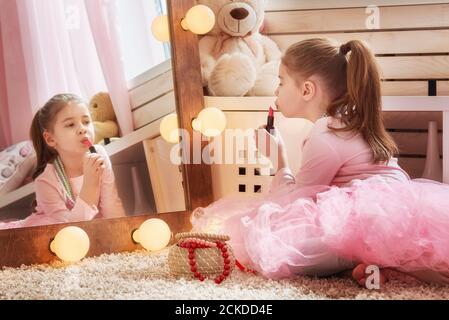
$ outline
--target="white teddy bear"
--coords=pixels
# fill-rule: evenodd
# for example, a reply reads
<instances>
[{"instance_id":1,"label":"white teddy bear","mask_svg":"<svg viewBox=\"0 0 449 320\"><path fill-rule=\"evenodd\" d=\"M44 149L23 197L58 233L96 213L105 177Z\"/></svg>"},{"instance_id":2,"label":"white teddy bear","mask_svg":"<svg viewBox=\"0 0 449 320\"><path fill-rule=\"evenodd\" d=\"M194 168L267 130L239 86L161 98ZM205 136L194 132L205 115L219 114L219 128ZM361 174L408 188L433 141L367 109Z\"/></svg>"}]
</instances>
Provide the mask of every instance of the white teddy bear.
<instances>
[{"instance_id":1,"label":"white teddy bear","mask_svg":"<svg viewBox=\"0 0 449 320\"><path fill-rule=\"evenodd\" d=\"M264 20L266 0L241 0L237 1L221 0L199 0L199 4L204 4L212 9L216 17L216 24L210 32L201 38L199 43L200 51L203 84L208 90L210 95L217 96L273 96L279 82L278 75L281 53L276 43L259 32Z\"/></svg>"}]
</instances>

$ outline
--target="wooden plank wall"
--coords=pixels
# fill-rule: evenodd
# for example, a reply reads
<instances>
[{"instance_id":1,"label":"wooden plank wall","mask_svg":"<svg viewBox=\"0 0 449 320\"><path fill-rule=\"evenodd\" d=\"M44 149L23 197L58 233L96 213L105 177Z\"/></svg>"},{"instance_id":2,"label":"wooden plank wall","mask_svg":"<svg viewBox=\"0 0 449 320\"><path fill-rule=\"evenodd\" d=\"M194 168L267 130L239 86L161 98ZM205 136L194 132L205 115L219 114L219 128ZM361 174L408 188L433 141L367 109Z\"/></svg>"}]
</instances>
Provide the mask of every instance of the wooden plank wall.
<instances>
[{"instance_id":1,"label":"wooden plank wall","mask_svg":"<svg viewBox=\"0 0 449 320\"><path fill-rule=\"evenodd\" d=\"M283 51L295 42L314 37L331 37L343 43L351 39L360 39L368 42L378 58L383 75L382 94L386 96L410 96L449 95L449 2L417 0L368 1L362 0L327 0L317 1L295 0L268 0L264 33L271 37ZM131 86L130 90L135 130L176 111L171 66L171 61L167 61L143 76L137 83ZM388 128L400 147L400 164L414 177L421 177L425 161L428 120L437 120L441 130L442 115L438 112L401 113L393 112L385 112L385 120ZM366 22L370 15L366 6L374 2L378 4L379 14L379 29L366 29Z\"/></svg>"},{"instance_id":2,"label":"wooden plank wall","mask_svg":"<svg viewBox=\"0 0 449 320\"><path fill-rule=\"evenodd\" d=\"M168 114L176 112L176 108L174 90L172 70L171 60L168 60L152 69L129 85L129 89L135 130L140 128L163 117Z\"/></svg>"},{"instance_id":3,"label":"wooden plank wall","mask_svg":"<svg viewBox=\"0 0 449 320\"><path fill-rule=\"evenodd\" d=\"M314 37L330 37L342 43L354 39L365 40L376 54L382 73L382 94L386 96L410 96L449 95L449 2L439 1L330 1L269 0L266 15L264 33L272 38L283 51L295 42ZM400 164L414 177L420 177L424 167L427 142L427 133L428 121L436 119L441 130L442 115L438 112L417 112L413 113L385 112L386 125L400 147ZM372 29L373 25L367 23L374 10L379 10L379 29ZM367 9L367 4L378 3L377 9ZM442 149L440 133L440 151Z\"/></svg>"}]
</instances>

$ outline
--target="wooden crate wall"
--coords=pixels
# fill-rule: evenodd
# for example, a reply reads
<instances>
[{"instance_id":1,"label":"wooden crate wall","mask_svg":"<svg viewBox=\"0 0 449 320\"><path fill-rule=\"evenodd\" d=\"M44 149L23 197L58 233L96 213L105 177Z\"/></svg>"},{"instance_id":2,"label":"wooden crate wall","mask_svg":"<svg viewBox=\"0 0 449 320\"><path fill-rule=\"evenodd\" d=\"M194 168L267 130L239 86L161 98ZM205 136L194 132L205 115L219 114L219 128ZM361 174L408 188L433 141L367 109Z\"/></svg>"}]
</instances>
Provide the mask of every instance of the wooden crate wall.
<instances>
[{"instance_id":1,"label":"wooden crate wall","mask_svg":"<svg viewBox=\"0 0 449 320\"><path fill-rule=\"evenodd\" d=\"M449 3L438 1L313 1L287 0L270 0L268 4L264 33L272 38L283 51L295 42L316 37L329 37L343 43L353 39L365 40L375 53L382 72L382 96L410 96L449 95ZM400 148L399 163L414 177L421 177L425 162L428 120L437 120L441 131L441 112L418 112L405 114L401 112L384 112L387 127ZM379 29L367 29L366 21L373 11L367 10L367 6L373 2L378 4L379 16ZM440 132L440 151L442 149Z\"/></svg>"}]
</instances>

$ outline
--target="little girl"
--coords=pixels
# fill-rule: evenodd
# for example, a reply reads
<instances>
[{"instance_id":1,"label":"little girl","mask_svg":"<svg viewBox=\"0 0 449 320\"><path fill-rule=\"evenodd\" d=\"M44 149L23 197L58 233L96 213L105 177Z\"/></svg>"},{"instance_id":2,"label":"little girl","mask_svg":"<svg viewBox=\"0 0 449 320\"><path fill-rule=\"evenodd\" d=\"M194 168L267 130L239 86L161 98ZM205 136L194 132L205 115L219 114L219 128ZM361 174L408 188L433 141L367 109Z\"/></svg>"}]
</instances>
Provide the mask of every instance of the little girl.
<instances>
[{"instance_id":1,"label":"little girl","mask_svg":"<svg viewBox=\"0 0 449 320\"><path fill-rule=\"evenodd\" d=\"M328 39L309 39L293 45L284 54L280 68L280 85L276 92L278 109L285 117L310 119L315 124L302 147L302 160L299 172L295 177L288 167L283 140L276 129L271 135L262 130L277 147L276 159L271 159L279 168L272 182L269 195L263 198L246 200L238 197L224 198L205 208L197 208L192 215L192 223L196 231L228 233L237 259L248 264L268 278L286 278L297 274L324 276L355 267L353 275L359 283L363 284L366 265L395 268L427 281L445 282L449 279L443 275L449 270L449 185L421 179L413 180L399 167L395 158L397 147L386 131L382 121L381 90L380 75L373 53L360 41L354 40L340 46ZM272 156L261 148L256 138L259 150L267 156Z\"/></svg>"},{"instance_id":2,"label":"little girl","mask_svg":"<svg viewBox=\"0 0 449 320\"><path fill-rule=\"evenodd\" d=\"M38 111L33 120L30 133L37 156L37 168L33 175L37 205L34 213L24 220L5 223L0 223L0 229L16 228L58 223L65 223L90 220L94 218L111 218L125 216L124 210L116 189L114 175L108 155L102 146L96 145L97 154L90 153L84 142L88 139L93 142L94 136L94 129L88 108L81 98L71 94L61 94L53 97Z\"/></svg>"}]
</instances>

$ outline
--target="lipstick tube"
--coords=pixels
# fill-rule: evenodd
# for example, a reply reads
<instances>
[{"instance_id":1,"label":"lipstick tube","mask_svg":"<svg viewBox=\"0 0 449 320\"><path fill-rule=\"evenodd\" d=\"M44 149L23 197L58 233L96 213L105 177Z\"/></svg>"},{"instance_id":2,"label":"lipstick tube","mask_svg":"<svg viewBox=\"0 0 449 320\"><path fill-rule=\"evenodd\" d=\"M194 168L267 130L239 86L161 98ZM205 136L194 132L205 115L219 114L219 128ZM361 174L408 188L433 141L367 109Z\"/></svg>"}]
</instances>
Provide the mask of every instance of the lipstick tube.
<instances>
[{"instance_id":1,"label":"lipstick tube","mask_svg":"<svg viewBox=\"0 0 449 320\"><path fill-rule=\"evenodd\" d=\"M274 110L270 105L269 111L268 118L267 116L267 121L266 130L271 134L274 129Z\"/></svg>"},{"instance_id":2,"label":"lipstick tube","mask_svg":"<svg viewBox=\"0 0 449 320\"><path fill-rule=\"evenodd\" d=\"M92 153L97 153L96 149L95 148L91 142L90 140L85 140L83 143L87 146L89 147L89 151Z\"/></svg>"}]
</instances>

